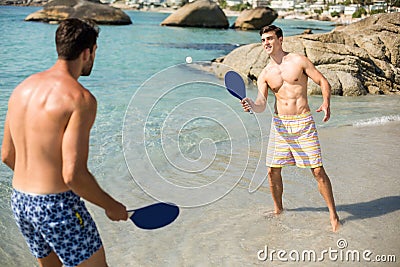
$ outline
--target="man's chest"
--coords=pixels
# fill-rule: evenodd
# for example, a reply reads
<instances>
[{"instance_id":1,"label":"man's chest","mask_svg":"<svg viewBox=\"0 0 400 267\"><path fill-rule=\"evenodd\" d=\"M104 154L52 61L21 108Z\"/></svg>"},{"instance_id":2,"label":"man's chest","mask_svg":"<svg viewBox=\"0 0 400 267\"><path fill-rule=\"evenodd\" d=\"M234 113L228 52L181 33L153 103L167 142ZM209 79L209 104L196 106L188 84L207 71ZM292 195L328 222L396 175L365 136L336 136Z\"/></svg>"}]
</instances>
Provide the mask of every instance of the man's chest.
<instances>
[{"instance_id":1,"label":"man's chest","mask_svg":"<svg viewBox=\"0 0 400 267\"><path fill-rule=\"evenodd\" d=\"M276 66L267 67L267 71L266 80L270 88L275 92L279 90L282 86L287 85L296 85L304 81L305 75L302 68L298 66L286 64L274 65Z\"/></svg>"}]
</instances>

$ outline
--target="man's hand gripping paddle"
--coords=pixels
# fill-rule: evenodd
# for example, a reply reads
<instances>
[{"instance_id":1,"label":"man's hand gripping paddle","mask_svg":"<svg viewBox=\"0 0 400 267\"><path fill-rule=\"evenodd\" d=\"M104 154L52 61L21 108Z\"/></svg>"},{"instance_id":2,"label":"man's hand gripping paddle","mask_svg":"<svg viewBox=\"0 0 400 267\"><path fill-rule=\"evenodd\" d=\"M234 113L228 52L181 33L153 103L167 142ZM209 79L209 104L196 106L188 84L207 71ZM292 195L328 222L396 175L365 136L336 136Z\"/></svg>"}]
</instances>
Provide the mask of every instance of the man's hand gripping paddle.
<instances>
[{"instance_id":1,"label":"man's hand gripping paddle","mask_svg":"<svg viewBox=\"0 0 400 267\"><path fill-rule=\"evenodd\" d=\"M225 75L224 79L226 88L229 92L232 95L240 100L243 100L246 96L246 89L244 81L240 75L237 72L233 71L228 71ZM250 108L249 114L253 114L253 112Z\"/></svg>"},{"instance_id":2,"label":"man's hand gripping paddle","mask_svg":"<svg viewBox=\"0 0 400 267\"><path fill-rule=\"evenodd\" d=\"M142 229L151 230L163 227L171 223L178 217L179 213L179 209L176 205L172 204L164 203L157 203L144 207L134 210L128 210L128 216L136 226Z\"/></svg>"}]
</instances>

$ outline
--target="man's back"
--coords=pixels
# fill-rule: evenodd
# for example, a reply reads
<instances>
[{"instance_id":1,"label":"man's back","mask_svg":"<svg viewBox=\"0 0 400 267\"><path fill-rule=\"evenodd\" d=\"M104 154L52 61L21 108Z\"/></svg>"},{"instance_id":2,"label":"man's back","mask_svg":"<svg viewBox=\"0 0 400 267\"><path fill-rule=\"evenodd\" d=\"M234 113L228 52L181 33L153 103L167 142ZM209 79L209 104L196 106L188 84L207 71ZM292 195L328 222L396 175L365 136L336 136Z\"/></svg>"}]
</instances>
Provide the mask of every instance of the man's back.
<instances>
[{"instance_id":1,"label":"man's back","mask_svg":"<svg viewBox=\"0 0 400 267\"><path fill-rule=\"evenodd\" d=\"M58 57L57 61L49 70L33 75L17 86L10 98L5 123L3 140L1 150L1 160L14 171L11 205L16 222L22 233L31 252L37 259L40 266L96 266L103 267L107 266L104 249L96 226L88 211L82 198L102 208L111 220L127 220L128 216L125 206L114 199L101 188L87 167L90 131L95 119L97 105L94 96L79 84L78 77L90 75L94 63L98 31L92 23L73 18L62 21L56 31L56 46ZM72 231L66 232L66 227Z\"/></svg>"},{"instance_id":2,"label":"man's back","mask_svg":"<svg viewBox=\"0 0 400 267\"><path fill-rule=\"evenodd\" d=\"M94 99L89 92L82 87L68 72L53 68L44 72L33 75L27 79L17 87L10 98L8 115L10 130L16 152L13 183L15 189L27 192L40 194L57 193L69 190L64 182L62 172L62 144L64 132L68 125L71 115L82 97L90 97Z\"/></svg>"}]
</instances>

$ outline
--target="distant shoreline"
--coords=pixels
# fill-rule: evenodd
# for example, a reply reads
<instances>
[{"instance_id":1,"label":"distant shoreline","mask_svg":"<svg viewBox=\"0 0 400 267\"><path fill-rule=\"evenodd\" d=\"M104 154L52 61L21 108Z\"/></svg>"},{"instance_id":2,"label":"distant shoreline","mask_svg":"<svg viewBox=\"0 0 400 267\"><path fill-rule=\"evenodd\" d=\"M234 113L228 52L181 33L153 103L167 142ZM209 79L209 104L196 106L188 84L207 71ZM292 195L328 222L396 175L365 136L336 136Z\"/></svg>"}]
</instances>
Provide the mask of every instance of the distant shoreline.
<instances>
[{"instance_id":1,"label":"distant shoreline","mask_svg":"<svg viewBox=\"0 0 400 267\"><path fill-rule=\"evenodd\" d=\"M361 19L354 19L351 17L344 17L337 18L329 16L323 16L315 14L307 16L303 14L299 14L295 12L279 12L278 18L283 19L297 19L300 21L304 20L305 21L309 20L324 21L328 21L332 22L336 25L339 26L343 25L347 25L360 20ZM123 10L134 10L146 12L172 13L177 10L177 8L167 7L148 7L139 9L125 4L120 2L112 4L109 5ZM238 17L241 12L239 11L234 11L227 9L223 9L223 11L227 17Z\"/></svg>"},{"instance_id":2,"label":"distant shoreline","mask_svg":"<svg viewBox=\"0 0 400 267\"><path fill-rule=\"evenodd\" d=\"M297 19L300 21L304 20L305 21L309 20L322 21L328 21L332 22L337 26L348 25L354 22L361 20L362 19L355 19L351 17L343 16L339 18L338 17L324 16L318 15L316 14L307 16L303 14L299 14L293 11L289 12L278 12L279 14L278 18L283 19ZM125 4L120 2L111 4L109 5L123 10L134 10L146 12L172 13L179 9L178 8L168 7L148 7L139 9ZM227 9L223 9L223 11L227 17L238 17L241 12L239 11L235 11Z\"/></svg>"},{"instance_id":3,"label":"distant shoreline","mask_svg":"<svg viewBox=\"0 0 400 267\"><path fill-rule=\"evenodd\" d=\"M308 15L300 14L293 11L289 12L279 12L278 18L283 19L292 19L302 21L313 21L311 20L320 21L329 21L335 24L335 26L340 26L349 25L364 18L357 18L355 19L351 17L345 16L339 17L323 16L315 14L313 15ZM180 8L166 7L151 7L139 8L131 6L118 2L109 4L109 6L121 9L122 10L130 10L146 12L154 12L171 14ZM32 3L28 5L24 4L6 4L0 3L0 6L18 6L25 7L29 6L36 7L43 7L43 4L38 4ZM241 12L239 11L234 11L227 9L223 9L223 11L227 17L238 17Z\"/></svg>"},{"instance_id":4,"label":"distant shoreline","mask_svg":"<svg viewBox=\"0 0 400 267\"><path fill-rule=\"evenodd\" d=\"M118 3L114 3L110 4L110 6L124 10L134 10L146 12L150 12L169 13L173 13L180 8L166 7L148 7L139 9L134 7L129 6L119 2ZM234 11L227 9L223 9L223 11L227 17L237 16L241 15L239 11Z\"/></svg>"}]
</instances>

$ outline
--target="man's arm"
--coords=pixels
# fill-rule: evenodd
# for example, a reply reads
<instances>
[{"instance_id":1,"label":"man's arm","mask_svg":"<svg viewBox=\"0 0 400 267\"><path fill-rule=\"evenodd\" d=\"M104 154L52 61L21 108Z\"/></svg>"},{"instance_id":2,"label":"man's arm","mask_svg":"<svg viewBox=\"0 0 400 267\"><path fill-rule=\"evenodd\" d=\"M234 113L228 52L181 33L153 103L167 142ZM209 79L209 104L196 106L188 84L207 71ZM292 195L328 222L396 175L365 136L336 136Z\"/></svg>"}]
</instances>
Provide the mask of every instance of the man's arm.
<instances>
[{"instance_id":1,"label":"man's arm","mask_svg":"<svg viewBox=\"0 0 400 267\"><path fill-rule=\"evenodd\" d=\"M13 141L11 136L9 124L9 120L8 113L6 116L4 128L3 143L2 142L1 156L2 162L4 162L10 169L14 170L15 162L15 149Z\"/></svg>"},{"instance_id":2,"label":"man's arm","mask_svg":"<svg viewBox=\"0 0 400 267\"><path fill-rule=\"evenodd\" d=\"M126 220L127 216L126 207L112 198L112 197L102 190L93 176L89 171L87 167L88 154L89 150L89 142L90 130L95 120L97 104L93 96L86 91L79 100L70 118L64 133L62 144L62 155L63 167L62 172L64 181L68 187L78 195L96 205L104 209L108 217L112 220Z\"/></svg>"},{"instance_id":3,"label":"man's arm","mask_svg":"<svg viewBox=\"0 0 400 267\"><path fill-rule=\"evenodd\" d=\"M265 80L265 69L264 69L259 76L257 80L258 94L256 99L253 103L253 100L249 98L244 98L241 102L244 109L247 113L250 109L257 113L260 113L264 111L266 107L268 92L268 85L266 81Z\"/></svg>"},{"instance_id":4,"label":"man's arm","mask_svg":"<svg viewBox=\"0 0 400 267\"><path fill-rule=\"evenodd\" d=\"M307 76L311 78L314 82L320 86L323 98L323 102L321 106L315 111L319 112L324 111L325 115L323 119L323 123L329 120L330 116L330 103L331 91L331 87L327 79L324 77L320 71L318 71L311 61L306 57L303 56L305 65L305 72Z\"/></svg>"}]
</instances>

